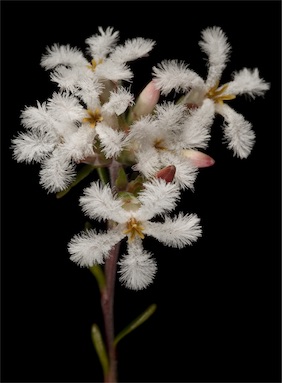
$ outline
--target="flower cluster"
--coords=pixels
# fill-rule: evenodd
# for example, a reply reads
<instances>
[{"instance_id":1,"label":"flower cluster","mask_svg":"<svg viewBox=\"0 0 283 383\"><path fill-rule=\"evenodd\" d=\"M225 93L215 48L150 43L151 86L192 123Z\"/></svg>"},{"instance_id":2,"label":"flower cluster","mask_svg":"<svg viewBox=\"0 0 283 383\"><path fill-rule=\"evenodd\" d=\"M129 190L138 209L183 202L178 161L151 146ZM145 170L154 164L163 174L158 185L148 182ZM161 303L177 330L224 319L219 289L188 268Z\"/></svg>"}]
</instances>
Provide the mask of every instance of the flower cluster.
<instances>
[{"instance_id":1,"label":"flower cluster","mask_svg":"<svg viewBox=\"0 0 283 383\"><path fill-rule=\"evenodd\" d=\"M40 184L49 192L55 193L62 192L76 183L78 172L85 164L107 172L105 177L90 183L80 200L81 209L90 219L107 222L107 231L85 230L73 237L68 246L71 260L84 267L91 267L105 262L111 254L111 250L123 240L127 240L127 252L118 260L120 280L126 287L136 290L145 288L153 281L157 267L153 255L144 249L142 241L147 234L167 246L181 248L194 242L201 236L200 219L194 214L181 213L171 216L179 201L183 190L192 189L200 168L213 165L214 160L203 151L209 146L215 114L223 116L223 134L229 149L240 158L248 157L256 140L251 123L227 104L237 96L245 94L252 98L263 95L270 85L260 78L258 69L244 69L233 73L231 82L220 85L220 79L229 57L231 48L223 31L218 27L207 28L202 33L199 45L208 58L208 73L205 81L185 63L174 60L165 60L152 68L152 80L136 97L129 89L134 76L129 63L134 60L144 58L155 47L155 42L149 39L138 38L126 40L123 44L118 44L120 33L109 26L105 31L99 26L98 33L86 39L86 55L79 49L68 45L48 47L41 61L42 67L50 72L50 78L59 88L46 102L25 108L21 114L21 121L25 130L12 139L13 156L19 162L40 163ZM174 101L165 98L173 91L181 96Z\"/></svg>"}]
</instances>

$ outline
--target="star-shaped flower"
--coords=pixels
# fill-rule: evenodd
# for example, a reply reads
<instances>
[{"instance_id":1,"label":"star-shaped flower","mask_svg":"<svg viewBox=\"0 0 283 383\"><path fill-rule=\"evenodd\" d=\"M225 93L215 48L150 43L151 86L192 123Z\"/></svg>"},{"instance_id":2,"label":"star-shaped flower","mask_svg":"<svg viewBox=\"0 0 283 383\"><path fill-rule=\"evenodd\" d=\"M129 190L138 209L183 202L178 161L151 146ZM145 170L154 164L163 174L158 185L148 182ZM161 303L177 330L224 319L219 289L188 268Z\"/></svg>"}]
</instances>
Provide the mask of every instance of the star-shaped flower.
<instances>
[{"instance_id":1,"label":"star-shaped flower","mask_svg":"<svg viewBox=\"0 0 283 383\"><path fill-rule=\"evenodd\" d=\"M213 105L215 113L220 114L224 119L224 125L223 127L225 140L228 142L228 148L233 150L234 154L241 158L246 158L250 153L255 141L255 135L251 123L245 120L243 116L230 107L226 102L234 99L236 96L245 94L253 98L264 94L270 88L269 84L259 77L259 72L257 68L253 69L244 68L238 72L234 72L232 76L232 81L220 86L220 80L224 69L228 60L231 48L223 31L218 27L213 27L202 30L202 39L199 43L202 50L208 57L208 72L206 80L204 80L184 63L176 60L166 60L162 62L157 66L153 68L153 75L156 86L160 89L162 94L167 95L173 90L185 93L181 101L189 107L200 107L206 99Z\"/></svg>"},{"instance_id":2,"label":"star-shaped flower","mask_svg":"<svg viewBox=\"0 0 283 383\"><path fill-rule=\"evenodd\" d=\"M191 244L201 236L201 228L199 224L199 218L194 214L184 214L180 213L172 218L167 214L174 209L180 197L180 190L176 184L168 183L162 179L156 179L151 182L144 183L144 188L137 197L133 197L128 200L114 196L109 185L101 186L100 182L93 182L90 187L85 189L84 194L80 199L80 203L84 212L88 217L101 221L110 221L116 223L106 232L97 232L93 229L85 231L73 237L69 243L68 249L71 255L71 260L77 263L81 266L90 267L96 264L103 264L113 246L127 237L127 254L123 255L119 263L120 281L131 289L138 290L147 287L153 280L156 270L156 263L151 254L145 251L142 244L142 240L147 235L151 236L168 246L180 248ZM163 222L153 222L152 219L156 216L163 216Z\"/></svg>"}]
</instances>

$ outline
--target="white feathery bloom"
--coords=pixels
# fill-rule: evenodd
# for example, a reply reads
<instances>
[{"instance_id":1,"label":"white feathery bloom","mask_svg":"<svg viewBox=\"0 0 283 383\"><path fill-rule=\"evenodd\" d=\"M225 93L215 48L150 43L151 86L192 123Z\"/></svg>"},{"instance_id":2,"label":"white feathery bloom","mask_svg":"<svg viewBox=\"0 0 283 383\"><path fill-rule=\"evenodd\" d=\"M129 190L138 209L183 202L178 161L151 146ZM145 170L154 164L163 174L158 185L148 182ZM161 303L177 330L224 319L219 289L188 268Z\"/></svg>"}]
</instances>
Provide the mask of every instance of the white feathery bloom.
<instances>
[{"instance_id":1,"label":"white feathery bloom","mask_svg":"<svg viewBox=\"0 0 283 383\"><path fill-rule=\"evenodd\" d=\"M162 179L155 179L151 182L145 182L143 190L138 194L136 208L132 210L124 200L113 194L109 185L103 186L98 182L93 182L90 187L85 189L84 194L80 199L80 204L84 212L92 219L116 221L116 226L105 233L82 233L73 237L69 244L70 259L81 266L90 267L98 263L104 263L110 249L126 236L128 240L127 246L128 250L120 262L120 279L127 287L137 290L145 287L152 281L156 271L156 265L150 254L144 251L141 240L147 235L156 238L166 245L181 248L197 240L201 235L201 229L199 225L199 219L194 215L181 215L171 218L165 214L174 209L180 197L180 190L176 184L168 183ZM151 219L158 215L164 218L166 235L159 238L154 225ZM162 222L157 229L162 231Z\"/></svg>"},{"instance_id":2,"label":"white feathery bloom","mask_svg":"<svg viewBox=\"0 0 283 383\"><path fill-rule=\"evenodd\" d=\"M132 149L135 159L134 169L140 171L145 177L150 178L154 176L160 169L172 165L176 166L176 173L174 179L182 189L189 188L193 189L193 185L197 175L197 169L192 162L184 154L184 150L190 149L205 148L210 137L210 132L209 128L213 121L214 115L214 109L210 102L205 102L202 107L195 111L190 111L182 104L165 103L156 106L154 115L150 116L143 116L132 124L125 143Z\"/></svg>"},{"instance_id":3,"label":"white feathery bloom","mask_svg":"<svg viewBox=\"0 0 283 383\"><path fill-rule=\"evenodd\" d=\"M202 30L202 39L199 43L202 50L208 57L208 72L206 80L204 80L194 72L189 69L183 62L178 62L175 60L161 62L158 66L153 68L154 81L156 85L161 91L162 94L166 95L174 89L176 91L186 93L181 102L191 107L200 107L206 99L208 100L214 108L214 113L220 114L224 119L224 135L228 144L228 148L233 148L234 154L241 158L245 158L250 154L255 136L250 123L246 121L242 115L236 118L235 111L228 113L227 108L232 108L223 102L231 100L238 95L246 94L253 98L264 95L265 91L271 86L259 77L259 73L257 68L252 70L245 68L238 72L232 74L233 80L219 87L221 77L228 61L231 48L223 31L218 27L213 27ZM249 141L248 144L244 144L247 137ZM229 121L225 120L228 115L230 116ZM229 142L232 136L234 142ZM244 136L240 137L242 131ZM231 132L234 128L235 132ZM232 113L234 117L231 118Z\"/></svg>"}]
</instances>

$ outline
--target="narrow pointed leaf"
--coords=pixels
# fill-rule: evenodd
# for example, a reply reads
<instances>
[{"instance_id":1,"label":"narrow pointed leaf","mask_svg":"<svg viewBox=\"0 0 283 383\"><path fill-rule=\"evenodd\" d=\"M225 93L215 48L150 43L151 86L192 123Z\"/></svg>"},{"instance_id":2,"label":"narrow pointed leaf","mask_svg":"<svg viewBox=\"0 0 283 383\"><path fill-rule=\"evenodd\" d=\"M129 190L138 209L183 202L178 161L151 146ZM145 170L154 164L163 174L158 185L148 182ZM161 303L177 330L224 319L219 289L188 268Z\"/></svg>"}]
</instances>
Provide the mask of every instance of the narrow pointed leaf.
<instances>
[{"instance_id":1,"label":"narrow pointed leaf","mask_svg":"<svg viewBox=\"0 0 283 383\"><path fill-rule=\"evenodd\" d=\"M114 341L114 345L116 346L117 345L119 341L146 321L155 311L157 307L156 304L152 304L140 315L135 319L119 333L116 337Z\"/></svg>"},{"instance_id":2,"label":"narrow pointed leaf","mask_svg":"<svg viewBox=\"0 0 283 383\"><path fill-rule=\"evenodd\" d=\"M91 330L91 337L98 356L103 370L103 371L105 377L108 372L109 368L109 361L104 343L101 333L98 326L95 324L93 324Z\"/></svg>"},{"instance_id":3,"label":"narrow pointed leaf","mask_svg":"<svg viewBox=\"0 0 283 383\"><path fill-rule=\"evenodd\" d=\"M106 284L105 276L101 266L97 264L89 268L91 272L95 277L97 281L99 289L101 293L105 290Z\"/></svg>"},{"instance_id":4,"label":"narrow pointed leaf","mask_svg":"<svg viewBox=\"0 0 283 383\"><path fill-rule=\"evenodd\" d=\"M109 182L108 173L107 175L107 170L103 167L98 167L97 170L99 177L102 183L105 185Z\"/></svg>"}]
</instances>

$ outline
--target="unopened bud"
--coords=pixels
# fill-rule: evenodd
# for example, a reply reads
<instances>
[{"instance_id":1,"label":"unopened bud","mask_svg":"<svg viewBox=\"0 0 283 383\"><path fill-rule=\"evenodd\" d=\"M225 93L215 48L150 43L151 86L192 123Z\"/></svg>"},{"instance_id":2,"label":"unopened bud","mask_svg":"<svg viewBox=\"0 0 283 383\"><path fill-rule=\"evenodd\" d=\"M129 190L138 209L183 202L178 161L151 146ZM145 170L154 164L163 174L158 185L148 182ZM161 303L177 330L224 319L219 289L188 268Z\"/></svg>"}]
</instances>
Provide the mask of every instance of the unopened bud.
<instances>
[{"instance_id":1,"label":"unopened bud","mask_svg":"<svg viewBox=\"0 0 283 383\"><path fill-rule=\"evenodd\" d=\"M156 173L156 178L160 178L165 180L168 183L173 181L176 172L176 168L173 164L162 169Z\"/></svg>"},{"instance_id":2,"label":"unopened bud","mask_svg":"<svg viewBox=\"0 0 283 383\"><path fill-rule=\"evenodd\" d=\"M213 158L206 154L196 150L191 150L183 150L183 153L184 157L188 158L194 165L195 166L199 168L209 167L213 165L214 165L215 161Z\"/></svg>"},{"instance_id":3,"label":"unopened bud","mask_svg":"<svg viewBox=\"0 0 283 383\"><path fill-rule=\"evenodd\" d=\"M153 79L152 81L148 83L146 87L143 89L138 97L134 107L132 109L129 117L131 123L134 119L135 120L144 115L150 114L154 109L156 105L158 102L160 95L160 91L157 89Z\"/></svg>"}]
</instances>

